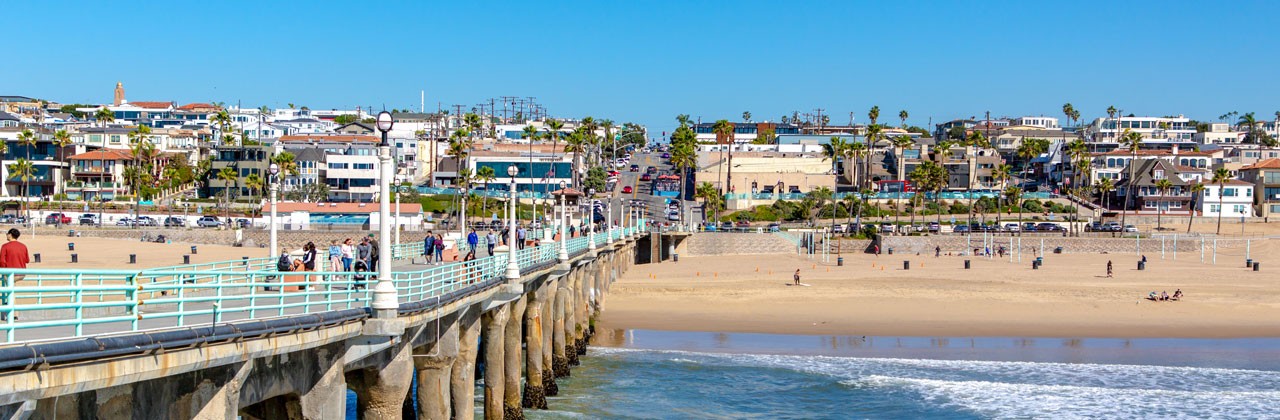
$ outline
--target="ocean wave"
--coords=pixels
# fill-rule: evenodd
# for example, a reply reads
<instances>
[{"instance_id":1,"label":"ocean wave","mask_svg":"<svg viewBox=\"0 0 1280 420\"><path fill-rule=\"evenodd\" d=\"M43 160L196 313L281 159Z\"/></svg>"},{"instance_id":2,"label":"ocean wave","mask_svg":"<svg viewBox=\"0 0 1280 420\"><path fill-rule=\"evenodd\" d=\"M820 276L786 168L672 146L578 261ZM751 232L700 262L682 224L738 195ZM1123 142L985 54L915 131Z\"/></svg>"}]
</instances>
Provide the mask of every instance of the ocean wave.
<instances>
[{"instance_id":1,"label":"ocean wave","mask_svg":"<svg viewBox=\"0 0 1280 420\"><path fill-rule=\"evenodd\" d=\"M1172 417L1275 418L1279 415L1270 406L1280 399L1280 391L1190 391L1159 389L1123 389L1066 385L1044 385L979 381L955 381L870 375L859 379L840 381L845 385L857 388L905 388L917 393L926 401L940 406L956 408L995 418L1133 418Z\"/></svg>"}]
</instances>

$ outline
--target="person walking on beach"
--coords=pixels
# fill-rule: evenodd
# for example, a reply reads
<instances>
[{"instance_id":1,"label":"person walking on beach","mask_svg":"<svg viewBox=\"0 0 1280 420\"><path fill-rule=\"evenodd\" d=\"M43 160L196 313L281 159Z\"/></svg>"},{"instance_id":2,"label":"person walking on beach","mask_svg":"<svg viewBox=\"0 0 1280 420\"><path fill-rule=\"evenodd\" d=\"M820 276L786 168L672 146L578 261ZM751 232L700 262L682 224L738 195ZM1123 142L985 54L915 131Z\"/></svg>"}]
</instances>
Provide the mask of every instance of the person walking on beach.
<instances>
[{"instance_id":1,"label":"person walking on beach","mask_svg":"<svg viewBox=\"0 0 1280 420\"><path fill-rule=\"evenodd\" d=\"M796 285L800 285L800 269L797 269L793 275L793 284Z\"/></svg>"},{"instance_id":2,"label":"person walking on beach","mask_svg":"<svg viewBox=\"0 0 1280 420\"><path fill-rule=\"evenodd\" d=\"M1107 278L1112 278L1113 276L1113 265L1111 260L1108 260L1106 267L1106 274Z\"/></svg>"},{"instance_id":3,"label":"person walking on beach","mask_svg":"<svg viewBox=\"0 0 1280 420\"><path fill-rule=\"evenodd\" d=\"M19 269L26 269L29 262L29 256L27 247L22 243L17 240L21 234L17 228L12 228L7 231L6 237L7 241L4 245L0 246L0 268ZM24 275L13 275L6 278L0 277L0 286L15 286L16 282L23 279ZM8 294L0 294L0 305L8 305ZM0 312L0 320L8 320L8 312Z\"/></svg>"},{"instance_id":4,"label":"person walking on beach","mask_svg":"<svg viewBox=\"0 0 1280 420\"><path fill-rule=\"evenodd\" d=\"M940 253L941 251L940 246L935 246L935 258L936 258L940 257Z\"/></svg>"}]
</instances>

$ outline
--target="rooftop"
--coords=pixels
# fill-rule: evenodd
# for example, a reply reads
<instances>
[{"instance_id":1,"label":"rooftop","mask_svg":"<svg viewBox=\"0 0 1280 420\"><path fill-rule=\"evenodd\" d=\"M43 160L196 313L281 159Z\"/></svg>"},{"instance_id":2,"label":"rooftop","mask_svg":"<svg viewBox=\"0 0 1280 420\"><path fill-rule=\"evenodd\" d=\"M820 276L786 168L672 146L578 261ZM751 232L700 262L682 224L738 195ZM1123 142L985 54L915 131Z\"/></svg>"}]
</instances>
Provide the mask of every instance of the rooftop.
<instances>
[{"instance_id":1,"label":"rooftop","mask_svg":"<svg viewBox=\"0 0 1280 420\"><path fill-rule=\"evenodd\" d=\"M1255 163L1251 165L1241 168L1241 170L1262 169L1280 169L1280 158L1270 158Z\"/></svg>"},{"instance_id":2,"label":"rooftop","mask_svg":"<svg viewBox=\"0 0 1280 420\"><path fill-rule=\"evenodd\" d=\"M370 135L334 134L296 134L281 136L277 141L286 143L291 142L351 142L374 143L380 142L378 137Z\"/></svg>"},{"instance_id":3,"label":"rooftop","mask_svg":"<svg viewBox=\"0 0 1280 420\"><path fill-rule=\"evenodd\" d=\"M132 154L119 150L111 149L102 149L74 155L69 157L70 160L128 160L132 159Z\"/></svg>"}]
</instances>

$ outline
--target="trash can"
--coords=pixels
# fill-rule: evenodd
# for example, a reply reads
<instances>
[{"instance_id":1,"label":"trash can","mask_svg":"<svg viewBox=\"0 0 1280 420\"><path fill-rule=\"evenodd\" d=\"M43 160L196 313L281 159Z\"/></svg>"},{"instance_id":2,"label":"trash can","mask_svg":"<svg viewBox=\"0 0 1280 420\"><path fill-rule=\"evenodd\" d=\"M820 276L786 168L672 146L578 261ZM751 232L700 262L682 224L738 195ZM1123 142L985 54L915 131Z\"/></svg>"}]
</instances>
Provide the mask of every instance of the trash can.
<instances>
[{"instance_id":1,"label":"trash can","mask_svg":"<svg viewBox=\"0 0 1280 420\"><path fill-rule=\"evenodd\" d=\"M1043 257L1036 257L1035 262L1039 265L1043 265Z\"/></svg>"},{"instance_id":2,"label":"trash can","mask_svg":"<svg viewBox=\"0 0 1280 420\"><path fill-rule=\"evenodd\" d=\"M1063 247L1059 246L1054 249L1053 253L1058 254L1062 254L1063 252Z\"/></svg>"},{"instance_id":3,"label":"trash can","mask_svg":"<svg viewBox=\"0 0 1280 420\"><path fill-rule=\"evenodd\" d=\"M69 251L73 251L75 250L75 246L74 242L69 242L67 246Z\"/></svg>"},{"instance_id":4,"label":"trash can","mask_svg":"<svg viewBox=\"0 0 1280 420\"><path fill-rule=\"evenodd\" d=\"M892 255L894 249L891 247L890 246L887 250L888 255Z\"/></svg>"},{"instance_id":5,"label":"trash can","mask_svg":"<svg viewBox=\"0 0 1280 420\"><path fill-rule=\"evenodd\" d=\"M965 260L964 261L964 269L968 270L969 269L971 268L971 261L967 259Z\"/></svg>"},{"instance_id":6,"label":"trash can","mask_svg":"<svg viewBox=\"0 0 1280 420\"><path fill-rule=\"evenodd\" d=\"M1254 272L1260 271L1260 262L1254 262L1252 268Z\"/></svg>"},{"instance_id":7,"label":"trash can","mask_svg":"<svg viewBox=\"0 0 1280 420\"><path fill-rule=\"evenodd\" d=\"M837 260L837 266L842 266L845 264L843 264L844 262L843 257L838 257Z\"/></svg>"},{"instance_id":8,"label":"trash can","mask_svg":"<svg viewBox=\"0 0 1280 420\"><path fill-rule=\"evenodd\" d=\"M1138 261L1138 270L1141 271L1145 270L1146 261Z\"/></svg>"},{"instance_id":9,"label":"trash can","mask_svg":"<svg viewBox=\"0 0 1280 420\"><path fill-rule=\"evenodd\" d=\"M191 253L192 254L198 254L198 251L197 246L194 245L190 247Z\"/></svg>"},{"instance_id":10,"label":"trash can","mask_svg":"<svg viewBox=\"0 0 1280 420\"><path fill-rule=\"evenodd\" d=\"M1246 268L1252 267L1253 264L1253 260L1251 259L1246 259Z\"/></svg>"},{"instance_id":11,"label":"trash can","mask_svg":"<svg viewBox=\"0 0 1280 420\"><path fill-rule=\"evenodd\" d=\"M41 254L39 253L34 253L33 255L33 259L34 263L40 263L41 261Z\"/></svg>"},{"instance_id":12,"label":"trash can","mask_svg":"<svg viewBox=\"0 0 1280 420\"><path fill-rule=\"evenodd\" d=\"M1040 261L1038 260L1033 260L1032 262L1032 266L1033 270L1038 270L1040 266Z\"/></svg>"},{"instance_id":13,"label":"trash can","mask_svg":"<svg viewBox=\"0 0 1280 420\"><path fill-rule=\"evenodd\" d=\"M903 269L905 270L909 270L910 268L910 264L909 260L904 260L903 263Z\"/></svg>"}]
</instances>

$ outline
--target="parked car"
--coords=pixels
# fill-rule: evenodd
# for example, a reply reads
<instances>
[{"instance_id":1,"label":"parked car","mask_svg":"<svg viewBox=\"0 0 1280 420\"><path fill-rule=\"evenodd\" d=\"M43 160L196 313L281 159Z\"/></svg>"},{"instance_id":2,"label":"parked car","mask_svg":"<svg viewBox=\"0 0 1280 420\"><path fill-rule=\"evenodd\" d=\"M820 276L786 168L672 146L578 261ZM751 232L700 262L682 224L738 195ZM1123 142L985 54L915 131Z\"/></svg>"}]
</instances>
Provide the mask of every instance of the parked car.
<instances>
[{"instance_id":1,"label":"parked car","mask_svg":"<svg viewBox=\"0 0 1280 420\"><path fill-rule=\"evenodd\" d=\"M1051 232L1059 232L1064 230L1060 225L1053 223L1043 222L1035 226L1037 231Z\"/></svg>"},{"instance_id":2,"label":"parked car","mask_svg":"<svg viewBox=\"0 0 1280 420\"><path fill-rule=\"evenodd\" d=\"M894 227L893 224L889 223L881 223L880 227L880 231L886 233L890 233L894 231Z\"/></svg>"},{"instance_id":3,"label":"parked car","mask_svg":"<svg viewBox=\"0 0 1280 420\"><path fill-rule=\"evenodd\" d=\"M791 194L800 194L801 192L799 187L794 185L788 187L788 193Z\"/></svg>"},{"instance_id":4,"label":"parked car","mask_svg":"<svg viewBox=\"0 0 1280 420\"><path fill-rule=\"evenodd\" d=\"M1025 232L1032 232L1037 231L1036 223L1032 222L1025 222L1022 226L1022 230Z\"/></svg>"},{"instance_id":5,"label":"parked car","mask_svg":"<svg viewBox=\"0 0 1280 420\"><path fill-rule=\"evenodd\" d=\"M630 172L639 172L640 168L639 165L633 164L629 167Z\"/></svg>"},{"instance_id":6,"label":"parked car","mask_svg":"<svg viewBox=\"0 0 1280 420\"><path fill-rule=\"evenodd\" d=\"M743 220L745 221L738 221L735 225L735 227L745 229L750 228L750 222Z\"/></svg>"},{"instance_id":7,"label":"parked car","mask_svg":"<svg viewBox=\"0 0 1280 420\"><path fill-rule=\"evenodd\" d=\"M0 223L6 224L10 224L14 223L15 217L14 215L4 214L6 215L0 215Z\"/></svg>"},{"instance_id":8,"label":"parked car","mask_svg":"<svg viewBox=\"0 0 1280 420\"><path fill-rule=\"evenodd\" d=\"M139 216L135 221L136 224L140 226L159 226L155 219L148 216Z\"/></svg>"},{"instance_id":9,"label":"parked car","mask_svg":"<svg viewBox=\"0 0 1280 420\"><path fill-rule=\"evenodd\" d=\"M632 186L627 185L629 186L624 186L621 191L624 194L629 194L633 193L633 189Z\"/></svg>"},{"instance_id":10,"label":"parked car","mask_svg":"<svg viewBox=\"0 0 1280 420\"><path fill-rule=\"evenodd\" d=\"M681 216L677 213L669 213L667 216L667 220L672 221L679 221Z\"/></svg>"},{"instance_id":11,"label":"parked car","mask_svg":"<svg viewBox=\"0 0 1280 420\"><path fill-rule=\"evenodd\" d=\"M97 214L86 213L79 217L79 225L87 225L94 226L100 224L100 220Z\"/></svg>"},{"instance_id":12,"label":"parked car","mask_svg":"<svg viewBox=\"0 0 1280 420\"><path fill-rule=\"evenodd\" d=\"M69 216L62 213L52 213L45 217L45 224L69 224L73 221Z\"/></svg>"},{"instance_id":13,"label":"parked car","mask_svg":"<svg viewBox=\"0 0 1280 420\"><path fill-rule=\"evenodd\" d=\"M970 227L967 225L955 225L952 231L955 233L966 233L970 232Z\"/></svg>"},{"instance_id":14,"label":"parked car","mask_svg":"<svg viewBox=\"0 0 1280 420\"><path fill-rule=\"evenodd\" d=\"M670 159L671 155L667 152L663 152L661 156L662 159Z\"/></svg>"},{"instance_id":15,"label":"parked car","mask_svg":"<svg viewBox=\"0 0 1280 420\"><path fill-rule=\"evenodd\" d=\"M196 221L196 226L208 228L209 227L220 227L224 223L217 218L213 216L203 216Z\"/></svg>"},{"instance_id":16,"label":"parked car","mask_svg":"<svg viewBox=\"0 0 1280 420\"><path fill-rule=\"evenodd\" d=\"M164 227L185 227L185 218L176 216L168 216L164 221Z\"/></svg>"},{"instance_id":17,"label":"parked car","mask_svg":"<svg viewBox=\"0 0 1280 420\"><path fill-rule=\"evenodd\" d=\"M933 233L939 233L941 229L941 225L937 222L930 222L928 225L928 232Z\"/></svg>"},{"instance_id":18,"label":"parked car","mask_svg":"<svg viewBox=\"0 0 1280 420\"><path fill-rule=\"evenodd\" d=\"M1123 230L1123 226L1120 223L1112 221L1113 222L1108 222L1104 224L1104 231L1111 232L1120 232Z\"/></svg>"},{"instance_id":19,"label":"parked car","mask_svg":"<svg viewBox=\"0 0 1280 420\"><path fill-rule=\"evenodd\" d=\"M135 226L136 222L132 219L127 217L122 217L121 219L117 220L116 225L119 226Z\"/></svg>"},{"instance_id":20,"label":"parked car","mask_svg":"<svg viewBox=\"0 0 1280 420\"><path fill-rule=\"evenodd\" d=\"M1017 223L1009 223L1005 224L1002 230L1004 231L1011 232L1019 232L1021 231L1021 227L1022 226Z\"/></svg>"},{"instance_id":21,"label":"parked car","mask_svg":"<svg viewBox=\"0 0 1280 420\"><path fill-rule=\"evenodd\" d=\"M1104 225L1100 222L1095 221L1085 226L1085 232L1091 232L1104 231Z\"/></svg>"},{"instance_id":22,"label":"parked car","mask_svg":"<svg viewBox=\"0 0 1280 420\"><path fill-rule=\"evenodd\" d=\"M649 173L644 173L646 174L641 175L640 180L641 181L651 181L652 179Z\"/></svg>"},{"instance_id":23,"label":"parked car","mask_svg":"<svg viewBox=\"0 0 1280 420\"><path fill-rule=\"evenodd\" d=\"M832 226L831 227L831 233L844 233L844 226L840 224L836 224Z\"/></svg>"},{"instance_id":24,"label":"parked car","mask_svg":"<svg viewBox=\"0 0 1280 420\"><path fill-rule=\"evenodd\" d=\"M1123 232L1130 233L1135 233L1139 232L1137 228L1133 225L1124 225L1123 230Z\"/></svg>"}]
</instances>

